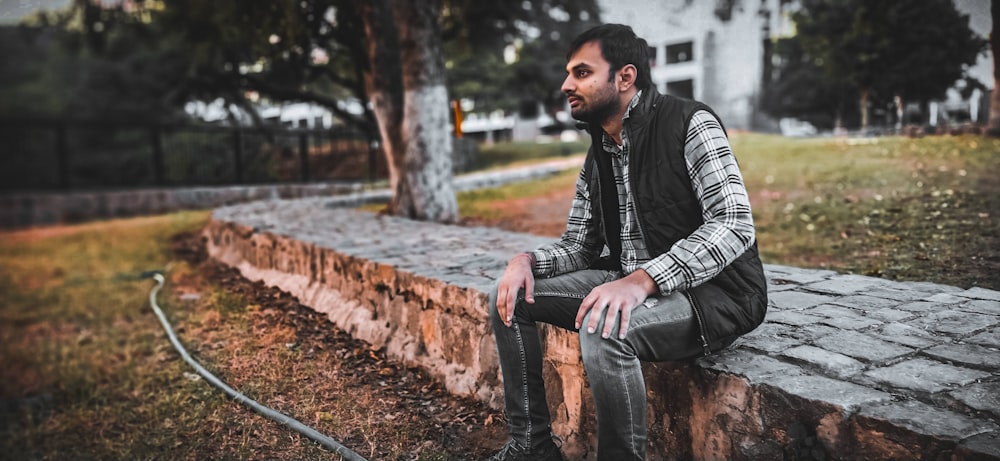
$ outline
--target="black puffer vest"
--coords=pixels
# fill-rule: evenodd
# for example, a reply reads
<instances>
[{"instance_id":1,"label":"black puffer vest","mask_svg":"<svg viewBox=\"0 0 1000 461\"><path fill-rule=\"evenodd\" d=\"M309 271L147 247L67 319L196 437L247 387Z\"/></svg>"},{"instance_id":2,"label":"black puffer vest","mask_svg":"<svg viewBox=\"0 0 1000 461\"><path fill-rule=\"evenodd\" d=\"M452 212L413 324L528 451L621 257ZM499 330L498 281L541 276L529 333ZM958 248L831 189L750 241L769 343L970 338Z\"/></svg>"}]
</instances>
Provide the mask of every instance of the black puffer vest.
<instances>
[{"instance_id":1,"label":"black puffer vest","mask_svg":"<svg viewBox=\"0 0 1000 461\"><path fill-rule=\"evenodd\" d=\"M632 109L624 127L631 144L629 164L630 189L634 197L641 233L652 257L665 253L678 241L687 237L703 223L701 206L693 190L684 155L685 143L690 119L697 110L712 110L702 103L660 94L651 88L644 91L638 105ZM713 279L684 292L694 308L701 332L701 339L705 354L724 348L763 322L767 306L766 281L755 243ZM604 232L601 185L595 155L604 155L600 127L591 131L592 143L584 167L592 195L593 216L600 221L602 236Z\"/></svg>"}]
</instances>

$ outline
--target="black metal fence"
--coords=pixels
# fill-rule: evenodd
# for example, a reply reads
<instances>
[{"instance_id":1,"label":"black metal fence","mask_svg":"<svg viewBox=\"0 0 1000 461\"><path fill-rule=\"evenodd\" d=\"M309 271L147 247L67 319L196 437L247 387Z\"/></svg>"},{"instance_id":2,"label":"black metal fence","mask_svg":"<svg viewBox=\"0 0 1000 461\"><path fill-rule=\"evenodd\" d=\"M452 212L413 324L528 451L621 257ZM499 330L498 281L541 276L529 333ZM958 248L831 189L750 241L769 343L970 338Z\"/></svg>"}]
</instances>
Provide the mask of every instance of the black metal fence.
<instances>
[{"instance_id":1,"label":"black metal fence","mask_svg":"<svg viewBox=\"0 0 1000 461\"><path fill-rule=\"evenodd\" d=\"M370 138L359 130L348 127L321 130L278 127L230 127L206 125L156 125L140 123L74 120L21 120L0 118L0 192L157 187L200 186L265 183L326 181L372 181L386 176L384 161Z\"/></svg>"}]
</instances>

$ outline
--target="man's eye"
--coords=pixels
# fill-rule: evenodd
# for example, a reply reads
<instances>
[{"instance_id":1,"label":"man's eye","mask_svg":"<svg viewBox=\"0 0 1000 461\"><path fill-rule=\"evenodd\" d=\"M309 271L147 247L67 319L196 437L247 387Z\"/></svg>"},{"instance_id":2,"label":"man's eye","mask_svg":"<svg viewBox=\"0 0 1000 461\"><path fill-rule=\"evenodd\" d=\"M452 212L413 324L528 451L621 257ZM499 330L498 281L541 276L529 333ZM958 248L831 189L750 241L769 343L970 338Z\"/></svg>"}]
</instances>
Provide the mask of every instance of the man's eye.
<instances>
[{"instance_id":1,"label":"man's eye","mask_svg":"<svg viewBox=\"0 0 1000 461\"><path fill-rule=\"evenodd\" d=\"M579 78L583 78L587 76L591 72L584 70L581 70L577 71L577 77Z\"/></svg>"}]
</instances>

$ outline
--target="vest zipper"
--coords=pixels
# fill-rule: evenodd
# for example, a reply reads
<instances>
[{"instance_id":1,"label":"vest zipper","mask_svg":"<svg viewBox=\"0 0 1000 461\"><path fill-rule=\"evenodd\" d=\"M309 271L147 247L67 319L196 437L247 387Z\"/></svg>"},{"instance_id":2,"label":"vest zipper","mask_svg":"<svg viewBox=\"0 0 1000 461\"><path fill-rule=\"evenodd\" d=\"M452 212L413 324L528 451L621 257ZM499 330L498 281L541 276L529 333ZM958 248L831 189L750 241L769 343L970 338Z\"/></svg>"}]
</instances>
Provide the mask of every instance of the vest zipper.
<instances>
[{"instance_id":1,"label":"vest zipper","mask_svg":"<svg viewBox=\"0 0 1000 461\"><path fill-rule=\"evenodd\" d=\"M700 337L703 347L704 355L707 356L711 354L711 350L707 338L707 334L700 307L696 302L694 298L690 293L688 289L683 292L691 305L699 327Z\"/></svg>"},{"instance_id":2,"label":"vest zipper","mask_svg":"<svg viewBox=\"0 0 1000 461\"><path fill-rule=\"evenodd\" d=\"M691 305L697 322L699 327L700 338L705 356L711 355L711 349L707 337L707 332L700 306L695 300L688 290L682 292ZM634 184L630 184L631 196L636 214L636 226L643 241L648 242L643 229L639 202L636 198L635 193L636 189ZM631 181L636 178L634 162L629 161L629 175ZM631 131L626 120L626 124L623 128L631 143L633 141ZM651 254L650 257L655 257Z\"/></svg>"}]
</instances>

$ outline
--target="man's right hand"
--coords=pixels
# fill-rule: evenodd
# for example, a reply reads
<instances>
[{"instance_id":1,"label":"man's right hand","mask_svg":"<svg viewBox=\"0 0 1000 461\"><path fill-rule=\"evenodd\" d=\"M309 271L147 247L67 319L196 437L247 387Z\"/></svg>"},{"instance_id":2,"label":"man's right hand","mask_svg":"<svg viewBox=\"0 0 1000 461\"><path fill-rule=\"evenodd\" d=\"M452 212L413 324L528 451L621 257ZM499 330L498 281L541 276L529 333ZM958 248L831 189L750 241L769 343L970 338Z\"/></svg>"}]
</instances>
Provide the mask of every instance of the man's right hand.
<instances>
[{"instance_id":1,"label":"man's right hand","mask_svg":"<svg viewBox=\"0 0 1000 461\"><path fill-rule=\"evenodd\" d=\"M534 263L534 256L530 253L522 253L513 257L509 262L499 282L497 298L497 308L501 319L507 326L511 326L514 311L519 291L524 288L526 302L530 304L534 303L533 293L534 285L533 267Z\"/></svg>"}]
</instances>

